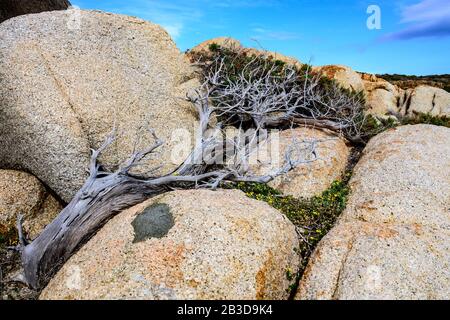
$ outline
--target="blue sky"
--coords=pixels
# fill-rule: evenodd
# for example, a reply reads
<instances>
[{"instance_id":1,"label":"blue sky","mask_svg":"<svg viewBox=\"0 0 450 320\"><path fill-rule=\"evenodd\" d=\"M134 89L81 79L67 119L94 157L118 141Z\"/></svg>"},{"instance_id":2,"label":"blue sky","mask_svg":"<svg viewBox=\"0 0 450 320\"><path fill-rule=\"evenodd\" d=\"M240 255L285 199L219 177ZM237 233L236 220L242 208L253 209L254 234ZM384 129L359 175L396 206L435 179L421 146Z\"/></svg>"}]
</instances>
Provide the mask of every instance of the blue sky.
<instances>
[{"instance_id":1,"label":"blue sky","mask_svg":"<svg viewBox=\"0 0 450 320\"><path fill-rule=\"evenodd\" d=\"M84 9L94 9L136 16L164 26L172 36L181 50L186 50L205 40L220 36L229 36L237 39L247 46L258 47L296 57L304 62L310 62L315 65L336 64L348 65L355 70L374 73L396 73L421 75L450 73L450 0L260 0L125 0L71 0L72 4ZM370 5L377 5L381 11L381 29L369 29L366 22L372 13L368 14L367 10Z\"/></svg>"}]
</instances>

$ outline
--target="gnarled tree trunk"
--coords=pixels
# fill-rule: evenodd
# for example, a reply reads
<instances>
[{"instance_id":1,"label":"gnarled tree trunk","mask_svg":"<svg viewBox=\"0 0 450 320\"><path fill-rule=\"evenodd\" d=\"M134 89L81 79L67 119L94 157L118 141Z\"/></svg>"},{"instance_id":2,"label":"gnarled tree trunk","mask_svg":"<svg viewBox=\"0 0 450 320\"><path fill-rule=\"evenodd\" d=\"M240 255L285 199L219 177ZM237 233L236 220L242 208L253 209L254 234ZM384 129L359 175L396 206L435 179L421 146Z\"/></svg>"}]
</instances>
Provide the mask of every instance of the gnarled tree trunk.
<instances>
[{"instance_id":1,"label":"gnarled tree trunk","mask_svg":"<svg viewBox=\"0 0 450 320\"><path fill-rule=\"evenodd\" d=\"M249 154L236 151L237 161L230 167L217 168L211 171L203 164L199 164L205 152L210 155L216 146L224 142L213 138L205 138L205 134L211 113L203 101L196 101L197 107L199 111L201 132L198 138L197 144L189 158L173 173L159 177L152 177L136 176L131 173L131 169L139 165L145 157L163 144L154 134L155 144L140 152L133 153L127 162L115 172L106 172L102 171L97 159L101 152L114 141L114 135L110 136L100 148L92 154L90 166L90 174L87 181L65 209L44 230L32 243L28 244L22 232L21 219L19 219L18 224L23 271L23 281L35 289L39 289L46 285L51 277L67 259L105 223L116 214L151 197L176 188L190 188L201 187L213 189L218 187L220 182L225 181L266 183L281 175L286 173L298 165L311 162L316 159L292 159L292 149L285 154L286 161L284 165L265 176L248 176L240 169L242 157L246 158ZM242 150L253 152L244 146ZM310 152L314 153L314 142ZM221 157L221 153L216 153L215 157ZM234 151L236 146L231 146Z\"/></svg>"}]
</instances>

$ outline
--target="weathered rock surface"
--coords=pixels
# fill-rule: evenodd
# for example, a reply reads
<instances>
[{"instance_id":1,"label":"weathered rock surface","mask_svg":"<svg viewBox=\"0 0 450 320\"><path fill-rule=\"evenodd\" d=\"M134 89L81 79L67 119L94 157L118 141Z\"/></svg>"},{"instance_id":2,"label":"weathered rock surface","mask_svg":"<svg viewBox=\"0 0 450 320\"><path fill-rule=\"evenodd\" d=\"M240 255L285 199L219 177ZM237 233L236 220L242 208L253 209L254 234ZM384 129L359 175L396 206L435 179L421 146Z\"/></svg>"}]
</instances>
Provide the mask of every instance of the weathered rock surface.
<instances>
[{"instance_id":1,"label":"weathered rock surface","mask_svg":"<svg viewBox=\"0 0 450 320\"><path fill-rule=\"evenodd\" d=\"M383 116L393 112L405 116L413 116L418 113L429 114L433 116L446 116L450 115L450 93L440 88L424 85L420 85L411 89L404 90L390 83L385 80L369 74L360 74L363 80L368 108L369 113L379 116Z\"/></svg>"},{"instance_id":2,"label":"weathered rock surface","mask_svg":"<svg viewBox=\"0 0 450 320\"><path fill-rule=\"evenodd\" d=\"M343 88L350 89L359 92L364 90L364 85L360 75L357 72L346 66L340 65L327 65L323 66L313 67L313 71L321 73L328 78L336 80Z\"/></svg>"},{"instance_id":3,"label":"weathered rock surface","mask_svg":"<svg viewBox=\"0 0 450 320\"><path fill-rule=\"evenodd\" d=\"M255 49L253 48L246 48L245 51L248 56L262 56L262 57L270 59L274 61L279 61L283 62L287 65L293 66L297 68L300 68L304 65L296 58L284 55L278 52L268 51Z\"/></svg>"},{"instance_id":4,"label":"weathered rock surface","mask_svg":"<svg viewBox=\"0 0 450 320\"><path fill-rule=\"evenodd\" d=\"M286 195L290 195L298 198L309 198L320 194L331 186L332 182L340 178L344 173L348 163L350 154L350 149L343 139L324 131L310 128L299 128L282 131L280 132L278 142L263 143L259 148L258 164L251 166L251 170L257 175L266 175L275 170L283 166L286 152L292 147L294 159L312 160L312 156L308 148L310 142L317 140L316 153L318 159L310 163L300 165L285 175L279 177L269 183L270 186L282 192Z\"/></svg>"},{"instance_id":5,"label":"weathered rock surface","mask_svg":"<svg viewBox=\"0 0 450 320\"><path fill-rule=\"evenodd\" d=\"M48 224L58 215L62 208L59 202L50 194L46 190L39 180L27 173L18 171L8 170L0 170L0 235L5 238L11 236L15 231L17 218L19 214L24 215L24 229L30 238L35 238L44 228Z\"/></svg>"},{"instance_id":6,"label":"weathered rock surface","mask_svg":"<svg viewBox=\"0 0 450 320\"><path fill-rule=\"evenodd\" d=\"M297 295L297 299L337 299L341 300L380 299L396 300L413 299L447 299L450 292L449 286L450 278L449 264L450 258L450 234L448 229L436 229L424 226L404 225L387 225L373 224L360 221L354 221L347 223L341 223L332 230L322 241L317 248L306 270Z\"/></svg>"},{"instance_id":7,"label":"weathered rock surface","mask_svg":"<svg viewBox=\"0 0 450 320\"><path fill-rule=\"evenodd\" d=\"M108 169L116 166L131 154L137 137L141 138L138 148L149 145L152 139L146 128L153 128L166 145L157 156L151 159L140 169L144 171L161 164L165 164L164 171L172 170L185 159L172 158L172 133L178 129L186 129L188 134L193 131L196 124L196 113L191 104L183 100L187 91L198 85L190 65L166 32L159 26L131 17L91 11L72 10L68 10L17 17L4 22L0 26L0 115L0 139L2 147L0 151L0 167L25 169L39 178L66 201L70 200L83 183L86 175L91 148L98 148L116 124L119 134L118 139L100 160Z\"/></svg>"},{"instance_id":8,"label":"weathered rock surface","mask_svg":"<svg viewBox=\"0 0 450 320\"><path fill-rule=\"evenodd\" d=\"M2 0L0 7L0 23L8 19L21 15L29 14L38 13L45 11L64 10L69 8L70 2L66 0Z\"/></svg>"},{"instance_id":9,"label":"weathered rock surface","mask_svg":"<svg viewBox=\"0 0 450 320\"><path fill-rule=\"evenodd\" d=\"M219 37L211 39L210 39L203 42L199 44L193 48L189 50L189 52L198 53L206 53L210 52L210 46L214 44L224 48L231 49L241 49L243 48L241 43L237 40L233 38L229 37Z\"/></svg>"},{"instance_id":10,"label":"weathered rock surface","mask_svg":"<svg viewBox=\"0 0 450 320\"><path fill-rule=\"evenodd\" d=\"M450 116L450 93L442 89L429 86L419 86L413 89L406 90L403 104L400 111L402 114L409 115L413 115L416 113L423 113L435 116Z\"/></svg>"},{"instance_id":11,"label":"weathered rock surface","mask_svg":"<svg viewBox=\"0 0 450 320\"><path fill-rule=\"evenodd\" d=\"M301 68L302 64L298 59L280 54L282 53L268 51L255 49L256 48L245 48L241 43L241 42L233 38L227 37L219 37L213 39L207 40L201 43L190 50L187 55L191 57L192 53L197 54L208 54L210 51L210 46L214 44L218 45L224 48L241 51L249 56L261 56L263 57L281 61L288 65L292 65L298 68Z\"/></svg>"},{"instance_id":12,"label":"weathered rock surface","mask_svg":"<svg viewBox=\"0 0 450 320\"><path fill-rule=\"evenodd\" d=\"M399 112L400 103L403 92L404 91L385 80L372 75L369 78L369 75L363 75L362 79L363 79L364 88L368 109L368 113L378 116L384 116L390 114Z\"/></svg>"},{"instance_id":13,"label":"weathered rock surface","mask_svg":"<svg viewBox=\"0 0 450 320\"><path fill-rule=\"evenodd\" d=\"M450 115L450 94L443 89L422 85L412 89L404 90L373 74L359 73L346 66L340 65L326 65L312 67L313 72L320 73L329 78L335 80L344 88L353 90L357 92L364 92L366 99L368 113L381 117L394 114L412 116L418 113L423 113L430 114L434 116L445 115ZM199 53L208 54L210 45L213 44L228 48L241 50L248 55L264 56L264 57L282 61L288 64L301 68L302 64L297 60L293 58L285 56L275 52L268 52L250 48L244 48L240 42L232 38L222 37L206 41L191 49L187 56L192 58L191 53L197 54Z\"/></svg>"},{"instance_id":14,"label":"weathered rock surface","mask_svg":"<svg viewBox=\"0 0 450 320\"><path fill-rule=\"evenodd\" d=\"M449 142L450 132L448 128L428 125L403 126L395 130L389 131L374 138L367 146L360 161L356 167L350 185L352 192L344 218L358 219L375 223L393 223L412 224L416 223L430 225L437 227L450 228L449 206L450 202L450 146Z\"/></svg>"},{"instance_id":15,"label":"weathered rock surface","mask_svg":"<svg viewBox=\"0 0 450 320\"><path fill-rule=\"evenodd\" d=\"M322 240L312 257L303 278L297 295L297 299L446 299L450 294L450 176L450 129L428 125L403 126L381 134L369 142L361 160L356 167L350 183L352 192L346 209L335 228Z\"/></svg>"},{"instance_id":16,"label":"weathered rock surface","mask_svg":"<svg viewBox=\"0 0 450 320\"><path fill-rule=\"evenodd\" d=\"M291 222L279 212L265 203L247 198L241 191L232 190L210 191L206 190L173 191L150 200L121 213L109 222L66 263L41 294L40 299L286 299L289 295L287 290L291 283L286 275L288 270L295 273L299 263L297 234Z\"/></svg>"}]
</instances>

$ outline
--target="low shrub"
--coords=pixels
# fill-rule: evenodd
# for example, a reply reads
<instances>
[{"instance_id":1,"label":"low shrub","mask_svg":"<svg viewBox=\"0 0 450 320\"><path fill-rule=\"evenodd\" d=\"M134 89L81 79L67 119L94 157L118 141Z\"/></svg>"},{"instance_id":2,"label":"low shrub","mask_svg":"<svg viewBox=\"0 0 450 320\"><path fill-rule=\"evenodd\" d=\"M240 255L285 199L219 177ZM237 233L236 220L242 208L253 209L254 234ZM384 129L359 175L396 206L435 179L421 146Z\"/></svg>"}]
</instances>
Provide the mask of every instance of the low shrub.
<instances>
[{"instance_id":1,"label":"low shrub","mask_svg":"<svg viewBox=\"0 0 450 320\"><path fill-rule=\"evenodd\" d=\"M333 182L331 186L319 196L308 199L298 199L291 196L284 196L278 191L264 184L248 183L238 183L234 187L244 192L248 197L265 202L277 209L288 217L297 228L300 239L300 246L299 251L301 258L300 272L297 276L300 278L314 249L322 238L329 232L334 225L337 219L345 209L349 192L349 188L348 183L351 176L351 171L344 175L343 179Z\"/></svg>"}]
</instances>

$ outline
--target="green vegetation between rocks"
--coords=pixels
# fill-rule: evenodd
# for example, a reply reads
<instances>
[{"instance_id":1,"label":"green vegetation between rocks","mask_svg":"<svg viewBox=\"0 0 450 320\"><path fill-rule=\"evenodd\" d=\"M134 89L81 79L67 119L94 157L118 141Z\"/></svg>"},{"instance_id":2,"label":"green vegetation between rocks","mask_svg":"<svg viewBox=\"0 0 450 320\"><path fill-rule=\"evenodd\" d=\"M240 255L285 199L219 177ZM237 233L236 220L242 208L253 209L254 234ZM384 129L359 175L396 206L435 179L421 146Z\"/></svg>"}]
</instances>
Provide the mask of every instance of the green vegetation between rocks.
<instances>
[{"instance_id":1,"label":"green vegetation between rocks","mask_svg":"<svg viewBox=\"0 0 450 320\"><path fill-rule=\"evenodd\" d=\"M284 88L288 93L307 83L310 78L319 76L314 88L322 96L326 98L320 102L325 106L330 102L334 102L345 97L351 104L351 109L341 105L334 109L332 120L339 121L351 119L351 130L336 132L343 135L354 144L355 152L353 162L349 165L348 172L341 180L333 182L329 189L321 194L310 199L297 199L291 196L284 196L278 191L264 184L248 183L241 183L231 186L244 192L248 197L265 202L277 209L287 216L297 228L301 240L299 250L302 259L299 273L295 274L290 270L286 270L286 276L288 280L295 279L299 280L303 273L313 251L321 239L332 229L337 219L345 209L349 192L349 182L353 165L358 161L361 148L373 137L389 129L402 125L416 124L423 123L449 127L450 122L448 117L436 117L424 114L419 114L409 117L397 117L380 118L366 114L366 104L363 93L349 90L340 87L336 90L336 82L326 77L311 73L311 66L304 65L300 68L295 68L296 82L290 83L288 87ZM281 81L286 77L286 63L270 56L256 55L251 51L229 49L216 44L211 44L208 52L201 52L194 55L195 60L202 64L204 76L221 69L217 82L224 87L234 87L239 79L243 77L248 81L267 79L274 82ZM326 114L330 111L320 109L315 101L305 101L305 106L295 111L297 116L307 118L311 117L317 110ZM252 126L252 120L226 114L221 121L231 125L237 125ZM213 93L210 97L213 104L219 104L230 98L232 104L234 97L221 93L216 97ZM294 286L290 288L291 292L295 292L298 280ZM351 138L358 135L361 141ZM293 94L292 98L299 99L297 95ZM281 110L288 114L290 110ZM283 129L282 123L277 129ZM244 101L244 105L252 103Z\"/></svg>"},{"instance_id":2,"label":"green vegetation between rocks","mask_svg":"<svg viewBox=\"0 0 450 320\"><path fill-rule=\"evenodd\" d=\"M450 117L444 116L433 116L428 114L420 113L412 117L405 117L401 119L400 120L400 125L408 125L423 124L427 124L439 126L443 126L449 128L450 128Z\"/></svg>"},{"instance_id":3,"label":"green vegetation between rocks","mask_svg":"<svg viewBox=\"0 0 450 320\"><path fill-rule=\"evenodd\" d=\"M385 118L387 119L376 118L372 116L369 116L366 122L367 130L369 130L375 135L379 134L389 129L395 128L399 126L407 125L428 124L437 126L441 126L445 127L450 128L450 117L444 116L434 116L429 114L421 113L417 113L413 116L405 116L397 118Z\"/></svg>"},{"instance_id":4,"label":"green vegetation between rocks","mask_svg":"<svg viewBox=\"0 0 450 320\"><path fill-rule=\"evenodd\" d=\"M343 135L353 143L364 145L373 137L384 131L401 125L420 124L429 124L450 127L450 118L443 116L432 116L425 114L418 114L397 119L393 117L384 119L365 114L366 104L363 93L341 88L336 92L336 81L321 75L315 89L319 92L329 92L321 95L326 99L322 103L326 106L330 100L339 100L344 96L348 97L351 108L342 107L336 108L337 112L329 119L339 119L338 122L347 123L350 118L352 125L338 133ZM202 63L204 74L208 74L212 70L221 69L220 82L224 85L232 86L237 79L243 76L250 81L257 79L266 79L269 74L271 81L281 81L286 75L287 66L285 62L277 60L270 55L257 55L252 51L248 51L222 47L214 43L209 46L209 52L194 53L195 61ZM295 67L297 78L297 83L293 84L293 88L285 88L286 92L304 84L307 79L318 76L311 71L312 67L305 64L300 68ZM439 80L442 85L450 84L448 75L425 77L407 77L399 75L383 76L389 81L399 81L407 79L414 80ZM252 126L250 118L247 124L244 119L224 114L226 118L220 120L231 125ZM310 109L308 102L306 106L297 111L301 117L309 118L316 112L317 102ZM220 94L218 98L220 103L227 99L227 95ZM328 110L317 110L320 112L315 117L320 118L321 112L328 114ZM213 104L217 104L214 94L210 97ZM282 129L283 123L276 128ZM360 141L353 139L356 135ZM291 97L297 99L296 94Z\"/></svg>"},{"instance_id":5,"label":"green vegetation between rocks","mask_svg":"<svg viewBox=\"0 0 450 320\"><path fill-rule=\"evenodd\" d=\"M294 224L297 228L301 241L299 251L301 258L300 273L296 276L300 277L305 269L310 256L320 240L329 232L334 225L337 219L345 209L349 192L349 188L348 183L352 174L350 171L340 180L333 182L329 189L323 192L320 196L316 196L310 199L298 199L291 196L284 196L278 191L264 184L248 183L238 183L235 187L245 193L248 197L265 202L277 209L287 216ZM288 279L293 277L292 271L286 271Z\"/></svg>"},{"instance_id":6,"label":"green vegetation between rocks","mask_svg":"<svg viewBox=\"0 0 450 320\"><path fill-rule=\"evenodd\" d=\"M215 107L227 106L221 114L220 122L224 124L238 126L244 129L254 128L257 121L264 128L274 128L281 129L291 127L293 122L299 125L306 118L312 126L311 120L315 120L314 126L327 123L329 129L337 131L349 140L364 144L374 134L367 130L367 117L364 112L366 103L363 92L358 92L341 87L336 81L314 71L312 66L305 64L301 66L289 65L282 61L275 58L269 53L263 53L259 54L252 50L244 50L236 48L226 48L214 43L209 46L209 51L190 52L191 60L201 67L201 73L206 83L215 83L210 89L208 98ZM273 85L272 91L266 96L257 96L266 88L268 83ZM259 109L254 106L255 101L260 101L260 105L273 105L272 109ZM240 92L234 88L250 85L251 89ZM239 111L228 107L239 105ZM280 103L277 99L282 99L284 103ZM257 115L252 114L257 109Z\"/></svg>"},{"instance_id":7,"label":"green vegetation between rocks","mask_svg":"<svg viewBox=\"0 0 450 320\"><path fill-rule=\"evenodd\" d=\"M427 85L431 86L438 87L450 93L450 74L436 75L422 76L391 74L385 74L376 76L384 79L396 85L397 85L403 89L407 89L414 88L419 85Z\"/></svg>"}]
</instances>

